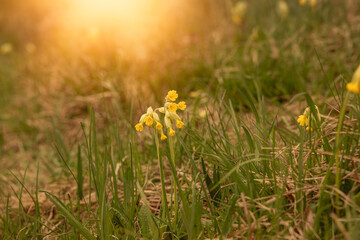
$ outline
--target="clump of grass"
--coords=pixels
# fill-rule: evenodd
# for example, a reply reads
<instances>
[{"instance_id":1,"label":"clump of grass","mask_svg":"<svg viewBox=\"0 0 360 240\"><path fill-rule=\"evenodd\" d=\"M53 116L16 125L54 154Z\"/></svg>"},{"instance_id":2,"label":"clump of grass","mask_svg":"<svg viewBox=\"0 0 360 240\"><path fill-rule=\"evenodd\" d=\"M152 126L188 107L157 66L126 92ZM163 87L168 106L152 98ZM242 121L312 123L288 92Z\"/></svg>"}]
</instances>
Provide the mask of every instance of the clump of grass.
<instances>
[{"instance_id":1,"label":"clump of grass","mask_svg":"<svg viewBox=\"0 0 360 240\"><path fill-rule=\"evenodd\" d=\"M357 181L358 147L359 137L355 130L359 125L357 110L359 106L357 102L347 109L345 99L341 103L345 129L337 128L339 116L332 113L327 105L316 106L309 95L304 95L308 106L303 116L309 120L296 123L294 115L286 116L267 111L267 104L263 102L253 102L251 118L241 107L236 112L231 101L220 98L213 103L214 109L209 108L204 122L195 117L197 112L195 107L194 116L190 115L183 131L173 136L176 144L166 143L170 150L162 152L158 134L150 135L149 147L156 150L143 155L136 136L131 129L129 142L123 142L120 132L111 128L98 135L95 125L95 113L91 113L90 127L83 127L85 143L78 146L76 163L71 167L63 157L65 168L77 183L77 191L66 201L50 192L44 192L57 209L57 217L49 220L41 211L36 189L34 200L36 208L35 215L26 214L21 207L16 212L24 216L17 220L10 216L11 208L6 208L6 214L2 215L4 239L17 237L15 229L21 229L26 226L25 234L35 234L39 236L52 235L60 239L71 238L81 235L87 239L109 239L113 237L121 239L147 239L180 238L193 239L226 237L243 238L321 238L342 237L353 238L358 236L359 199L360 187ZM150 172L155 158L160 166L155 171L161 174L159 183ZM152 125L156 131L157 119L151 111ZM19 183L25 188L23 180L19 179ZM18 195L21 204L22 190ZM156 191L148 193L154 186ZM155 205L153 199L160 199ZM118 148L119 144L128 147ZM179 194L177 199L175 191Z\"/></svg>"}]
</instances>

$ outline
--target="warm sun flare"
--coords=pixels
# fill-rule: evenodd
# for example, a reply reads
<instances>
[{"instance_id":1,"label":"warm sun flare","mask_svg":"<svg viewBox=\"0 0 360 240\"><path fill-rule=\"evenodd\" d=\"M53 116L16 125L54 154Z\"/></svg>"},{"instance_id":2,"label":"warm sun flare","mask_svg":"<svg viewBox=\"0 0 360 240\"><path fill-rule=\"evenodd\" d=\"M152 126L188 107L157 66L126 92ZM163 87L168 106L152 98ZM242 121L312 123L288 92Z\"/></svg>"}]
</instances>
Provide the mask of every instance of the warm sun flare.
<instances>
[{"instance_id":1,"label":"warm sun flare","mask_svg":"<svg viewBox=\"0 0 360 240\"><path fill-rule=\"evenodd\" d=\"M84 21L91 22L108 21L110 20L115 21L128 22L132 22L141 17L141 13L145 10L146 6L146 0L76 0L72 2L75 12L75 16L79 17ZM111 24L115 24L114 22Z\"/></svg>"}]
</instances>

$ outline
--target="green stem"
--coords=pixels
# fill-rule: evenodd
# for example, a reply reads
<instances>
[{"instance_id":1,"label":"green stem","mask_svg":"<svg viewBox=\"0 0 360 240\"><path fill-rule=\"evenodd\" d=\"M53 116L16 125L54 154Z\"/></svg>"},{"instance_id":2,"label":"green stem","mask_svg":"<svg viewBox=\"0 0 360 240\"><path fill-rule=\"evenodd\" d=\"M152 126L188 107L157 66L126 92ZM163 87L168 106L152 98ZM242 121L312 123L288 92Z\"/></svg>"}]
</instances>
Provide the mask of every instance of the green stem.
<instances>
[{"instance_id":1,"label":"green stem","mask_svg":"<svg viewBox=\"0 0 360 240\"><path fill-rule=\"evenodd\" d=\"M174 195L174 221L175 225L177 223L178 213L178 207L177 190L177 186L175 182L175 177L177 176L173 176ZM171 160L172 164L176 167L175 160L175 156L174 149L173 140L171 136L169 136L169 144Z\"/></svg>"},{"instance_id":2,"label":"green stem","mask_svg":"<svg viewBox=\"0 0 360 240\"><path fill-rule=\"evenodd\" d=\"M160 155L160 150L159 141L158 132L155 128L155 140L157 152L158 161L159 165L160 173L161 184L162 192L162 200L161 198L162 206L162 216L161 216L164 221L167 219L169 222L170 224L169 216L167 200L166 193L164 177L163 164L162 159Z\"/></svg>"},{"instance_id":3,"label":"green stem","mask_svg":"<svg viewBox=\"0 0 360 240\"><path fill-rule=\"evenodd\" d=\"M304 138L305 133L305 129L302 127L300 130L300 148L298 164L298 192L297 196L300 201L299 202L299 206L300 210L299 211L301 215L302 223L304 222L304 209L305 197L303 187L304 189L304 167L303 156L303 152L305 137Z\"/></svg>"},{"instance_id":4,"label":"green stem","mask_svg":"<svg viewBox=\"0 0 360 240\"><path fill-rule=\"evenodd\" d=\"M340 134L342 127L345 114L346 107L349 100L350 94L348 91L343 102L341 110L337 129L334 152L335 157L330 160L325 177L320 190L320 195L318 203L316 217L314 223L314 230L316 233L319 229L319 226L322 213L324 209L323 205L323 201L325 193L325 189L330 175L332 166L333 166L334 162L336 162L336 180L335 184L338 189L340 186L340 163L339 159L340 145ZM336 204L338 204L339 196L336 192Z\"/></svg>"},{"instance_id":5,"label":"green stem","mask_svg":"<svg viewBox=\"0 0 360 240\"><path fill-rule=\"evenodd\" d=\"M344 119L347 105L349 100L350 94L348 91L343 102L342 107L340 113L339 121L338 123L336 136L335 145L335 149L334 156L335 154L336 173L336 180L335 182L336 188L340 190L340 180L341 176L340 171L340 133L342 129ZM339 195L340 194L336 193L336 204L339 204Z\"/></svg>"}]
</instances>

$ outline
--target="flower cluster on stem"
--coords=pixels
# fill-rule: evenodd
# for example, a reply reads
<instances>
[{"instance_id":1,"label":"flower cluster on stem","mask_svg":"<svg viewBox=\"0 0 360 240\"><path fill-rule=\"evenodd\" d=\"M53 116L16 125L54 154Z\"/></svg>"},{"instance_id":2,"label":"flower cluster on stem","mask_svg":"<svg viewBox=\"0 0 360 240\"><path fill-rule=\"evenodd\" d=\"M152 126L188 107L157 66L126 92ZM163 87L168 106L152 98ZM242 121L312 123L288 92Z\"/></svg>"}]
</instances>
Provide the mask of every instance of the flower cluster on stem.
<instances>
[{"instance_id":1,"label":"flower cluster on stem","mask_svg":"<svg viewBox=\"0 0 360 240\"><path fill-rule=\"evenodd\" d=\"M348 91L353 93L358 94L360 93L360 64L357 69L355 71L353 75L352 80L351 82L347 83L346 87Z\"/></svg>"},{"instance_id":2,"label":"flower cluster on stem","mask_svg":"<svg viewBox=\"0 0 360 240\"><path fill-rule=\"evenodd\" d=\"M184 126L184 124L181 119L177 113L177 110L185 110L187 106L185 102L181 101L178 103L175 102L178 97L178 93L174 90L170 90L165 98L165 103L163 107L157 108L154 111L152 107L148 108L146 113L141 116L139 122L135 125L135 129L140 132L143 131L143 123L149 127L153 127L159 131L160 135L160 139L163 140L168 139L163 130L163 125L160 120L159 116L157 112L158 112L164 115L163 122L167 130L168 136L174 136L176 133L174 129L173 130L173 125L180 129Z\"/></svg>"},{"instance_id":3,"label":"flower cluster on stem","mask_svg":"<svg viewBox=\"0 0 360 240\"><path fill-rule=\"evenodd\" d=\"M310 113L311 111L309 107L307 107L304 112L303 114L298 117L297 122L298 122L300 126L306 126L306 130L309 131L314 129L312 127L310 128L310 124L311 124L313 126L311 123L314 123L315 121L315 117L313 116L312 115L310 120ZM315 108L317 115L317 119L321 120L320 119L320 115L318 107L315 104ZM312 122L310 123L310 121L312 120Z\"/></svg>"}]
</instances>

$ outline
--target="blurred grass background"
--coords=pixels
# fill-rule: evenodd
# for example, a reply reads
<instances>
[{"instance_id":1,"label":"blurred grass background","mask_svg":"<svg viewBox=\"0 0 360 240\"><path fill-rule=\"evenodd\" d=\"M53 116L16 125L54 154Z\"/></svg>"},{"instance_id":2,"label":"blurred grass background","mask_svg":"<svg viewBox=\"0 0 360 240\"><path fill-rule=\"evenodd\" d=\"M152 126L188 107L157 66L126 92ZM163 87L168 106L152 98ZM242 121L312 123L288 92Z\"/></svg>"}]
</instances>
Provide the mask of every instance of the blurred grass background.
<instances>
[{"instance_id":1,"label":"blurred grass background","mask_svg":"<svg viewBox=\"0 0 360 240\"><path fill-rule=\"evenodd\" d=\"M122 10L124 14L114 14L111 8L96 12L96 8L88 9L87 3L73 4L78 1L2 0L0 4L0 156L0 185L5 186L12 178L7 169L21 173L30 165L28 176L31 183L34 163L39 160L44 163L40 168L42 185L57 173L53 141L62 141L68 146L82 138L79 122L87 122L89 106L93 106L100 117L99 129L118 119L125 138L135 116L144 111L149 104L162 102L164 94L170 89L176 89L182 99L196 98L200 96L215 97L225 92L235 108L246 107L250 108L253 101L267 101L277 106L288 101L295 95L305 91L324 101L333 95L332 88L349 77L359 61L360 15L357 1L319 0L314 8L308 5L301 6L296 0L285 1L288 7L287 15L279 14L279 1L269 1L265 0L247 1L247 9L240 24L233 23L231 10L236 1L205 0L187 1L175 0L164 2L158 0L140 1ZM1 189L1 194L7 195L9 188Z\"/></svg>"},{"instance_id":2,"label":"blurred grass background","mask_svg":"<svg viewBox=\"0 0 360 240\"><path fill-rule=\"evenodd\" d=\"M33 212L36 219L40 220L50 212L51 206L44 199L32 201L27 194L22 195L24 185L37 197L38 189L45 189L65 198L76 195L76 186L68 170L79 169L77 163L87 152L82 126L90 132L90 115L97 128L96 153L105 155L111 148L109 159L116 164L119 184L159 184L157 169L153 163L156 158L153 138L147 130L141 135L134 132L133 127L142 113L150 106L161 105L168 90L175 89L188 105L187 116L183 116L187 126L178 133L182 140L175 150L179 173L193 174L185 192L196 214L195 235L206 233L209 237L224 236L231 230L235 236L280 236L304 236L316 215L320 236L327 237L346 234L333 216L325 216L334 213L332 192L319 201L320 178L324 177L323 166L333 151L318 141L314 148L312 140L317 137L333 143L343 85L348 81L359 62L360 34L360 12L358 0L317 0L312 7L308 2L302 6L297 0L255 0L251 1L213 0L171 0L166 2L158 0L87 0L38 1L0 0L0 209L10 199L9 207ZM319 107L323 119L324 135L308 135L297 125L295 116L303 113L305 104L302 97L306 91ZM215 183L220 176L227 176L220 200L214 204L217 213L199 210L205 201L206 189L203 185L197 193L195 185L201 183L202 177L212 175ZM19 239L29 233L47 236L34 219L22 216L10 220L0 211L4 228L9 230L9 239L16 235ZM358 157L358 109L355 103L349 113L343 151L351 158ZM358 233L358 208L344 201L344 208L337 217L347 220L346 230L354 236ZM137 190L124 188L123 205L129 218L138 216L137 202L128 196L138 196ZM248 218L240 205L236 206L239 196L246 207L246 202L254 204L255 220L247 219L247 228L232 227L228 222ZM340 188L346 196L358 204L359 194L358 184L349 174ZM66 235L69 225L65 220L54 233L65 238L78 236L76 230ZM217 221L217 215L233 220L220 223L222 231L214 231L212 223ZM180 228L175 221L174 232L180 236L185 232L180 218ZM310 163L304 166L305 172L299 171L305 154ZM202 166L202 174L190 164L190 159ZM94 174L84 168L85 183ZM81 218L85 226L93 224L89 207L89 221ZM353 166L346 162L342 166L345 171L353 171ZM39 210L31 207L33 203L45 208L41 217ZM136 230L137 222L130 222L127 230ZM241 161L255 161L239 169ZM254 222L260 226L254 233L252 229ZM100 172L94 178L108 178ZM164 151L164 158L169 157L169 152ZM169 175L169 165L164 165ZM295 228L292 233L287 226ZM39 186L35 186L38 176ZM53 222L58 223L55 215Z\"/></svg>"}]
</instances>

